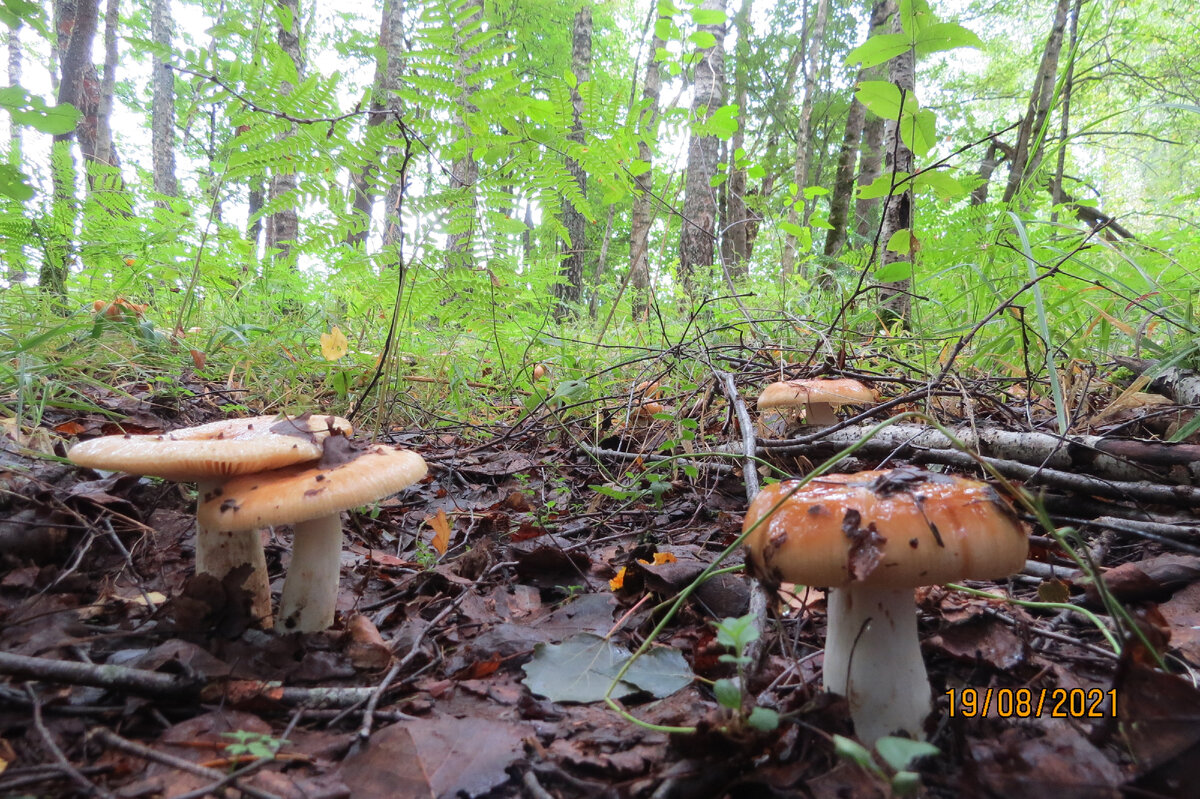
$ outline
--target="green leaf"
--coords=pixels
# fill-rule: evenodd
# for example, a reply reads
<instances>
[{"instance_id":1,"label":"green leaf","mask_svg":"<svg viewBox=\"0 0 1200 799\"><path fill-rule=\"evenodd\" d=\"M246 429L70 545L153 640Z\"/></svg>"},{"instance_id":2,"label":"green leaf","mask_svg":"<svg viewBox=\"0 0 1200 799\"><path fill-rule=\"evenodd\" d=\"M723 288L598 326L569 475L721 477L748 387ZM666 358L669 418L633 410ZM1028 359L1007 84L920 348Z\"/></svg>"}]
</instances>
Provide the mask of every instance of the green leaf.
<instances>
[{"instance_id":1,"label":"green leaf","mask_svg":"<svg viewBox=\"0 0 1200 799\"><path fill-rule=\"evenodd\" d=\"M79 112L69 104L61 104L49 107L42 98L31 94L18 84L0 90L0 107L8 110L15 124L28 125L41 132L56 135L68 133L74 130L80 117Z\"/></svg>"},{"instance_id":2,"label":"green leaf","mask_svg":"<svg viewBox=\"0 0 1200 799\"><path fill-rule=\"evenodd\" d=\"M752 710L747 718L747 724L754 729L764 732L769 732L778 728L779 724L779 715L775 710L756 705Z\"/></svg>"},{"instance_id":3,"label":"green leaf","mask_svg":"<svg viewBox=\"0 0 1200 799\"><path fill-rule=\"evenodd\" d=\"M888 33L871 36L866 42L850 51L847 56L847 64L851 66L859 62L866 69L881 64L909 50L912 45L908 35L899 33Z\"/></svg>"},{"instance_id":4,"label":"green leaf","mask_svg":"<svg viewBox=\"0 0 1200 799\"><path fill-rule=\"evenodd\" d=\"M760 180L766 175L766 171L764 167L758 164L750 166L747 170L747 178L754 180Z\"/></svg>"},{"instance_id":5,"label":"green leaf","mask_svg":"<svg viewBox=\"0 0 1200 799\"><path fill-rule=\"evenodd\" d=\"M931 151L936 144L936 114L924 108L911 115L906 107L904 116L899 123L901 137L904 142L917 157L922 156Z\"/></svg>"},{"instance_id":6,"label":"green leaf","mask_svg":"<svg viewBox=\"0 0 1200 799\"><path fill-rule=\"evenodd\" d=\"M886 245L886 250L905 255L909 254L911 250L911 232L907 229L903 229L895 232L889 239ZM908 274L900 278L892 277L880 278L878 272L884 272L899 264L894 263L879 269L876 275L876 279L892 282L898 280L905 279L911 275L911 267Z\"/></svg>"},{"instance_id":7,"label":"green leaf","mask_svg":"<svg viewBox=\"0 0 1200 799\"><path fill-rule=\"evenodd\" d=\"M721 25L726 21L727 17L726 12L719 10L695 9L691 11L691 16L694 23L698 25Z\"/></svg>"},{"instance_id":8,"label":"green leaf","mask_svg":"<svg viewBox=\"0 0 1200 799\"><path fill-rule=\"evenodd\" d=\"M975 33L955 23L935 23L921 29L914 43L916 56L921 57L931 53L955 49L959 47L982 47L982 42Z\"/></svg>"},{"instance_id":9,"label":"green leaf","mask_svg":"<svg viewBox=\"0 0 1200 799\"><path fill-rule=\"evenodd\" d=\"M28 184L26 176L10 164L0 164L0 194L21 202L27 201L33 197L34 193L33 187Z\"/></svg>"},{"instance_id":10,"label":"green leaf","mask_svg":"<svg viewBox=\"0 0 1200 799\"><path fill-rule=\"evenodd\" d=\"M883 283L889 283L902 281L911 278L912 274L912 264L909 262L894 262L877 269L874 276L876 282ZM907 233L907 231L897 231L892 238L895 239L902 232Z\"/></svg>"},{"instance_id":11,"label":"green leaf","mask_svg":"<svg viewBox=\"0 0 1200 799\"><path fill-rule=\"evenodd\" d=\"M805 229L801 225L787 221L781 221L779 224L781 229L787 233L795 237L799 237L803 235Z\"/></svg>"},{"instance_id":12,"label":"green leaf","mask_svg":"<svg viewBox=\"0 0 1200 799\"><path fill-rule=\"evenodd\" d=\"M927 742L892 736L884 736L876 741L875 746L876 750L890 768L896 771L901 771L906 769L918 758L940 754L940 750L935 746Z\"/></svg>"},{"instance_id":13,"label":"green leaf","mask_svg":"<svg viewBox=\"0 0 1200 799\"><path fill-rule=\"evenodd\" d=\"M659 17L655 23L655 36L665 41L672 39L679 32L674 23L668 18ZM658 60L662 60L660 56L655 55Z\"/></svg>"},{"instance_id":14,"label":"green leaf","mask_svg":"<svg viewBox=\"0 0 1200 799\"><path fill-rule=\"evenodd\" d=\"M882 771L879 766L875 763L868 750L860 744L852 739L835 734L833 740L835 754L842 759L847 760L879 776L883 776Z\"/></svg>"},{"instance_id":15,"label":"green leaf","mask_svg":"<svg viewBox=\"0 0 1200 799\"><path fill-rule=\"evenodd\" d=\"M858 189L858 199L874 199L889 196L892 189L893 179L897 186L897 190L902 193L906 188L902 183L909 175L905 172L897 172L894 176L890 173L883 174L876 178L872 183Z\"/></svg>"},{"instance_id":16,"label":"green leaf","mask_svg":"<svg viewBox=\"0 0 1200 799\"><path fill-rule=\"evenodd\" d=\"M734 710L741 709L742 693L737 682L732 679L724 678L716 680L713 686L714 694L719 704L723 707Z\"/></svg>"},{"instance_id":17,"label":"green leaf","mask_svg":"<svg viewBox=\"0 0 1200 799\"><path fill-rule=\"evenodd\" d=\"M688 37L688 41L695 45L698 50L706 50L714 47L717 41L715 35L706 31L698 31L693 33Z\"/></svg>"},{"instance_id":18,"label":"green leaf","mask_svg":"<svg viewBox=\"0 0 1200 799\"><path fill-rule=\"evenodd\" d=\"M650 162L634 159L630 164L628 168L630 176L635 177L642 175L651 170L652 166Z\"/></svg>"},{"instance_id":19,"label":"green leaf","mask_svg":"<svg viewBox=\"0 0 1200 799\"><path fill-rule=\"evenodd\" d=\"M939 199L948 200L967 195L967 189L958 181L947 172L943 170L927 170L916 175L912 182L914 189L923 188L931 189Z\"/></svg>"},{"instance_id":20,"label":"green leaf","mask_svg":"<svg viewBox=\"0 0 1200 799\"><path fill-rule=\"evenodd\" d=\"M573 89L577 87L578 83L577 77L572 70L568 69L563 76L567 86Z\"/></svg>"},{"instance_id":21,"label":"green leaf","mask_svg":"<svg viewBox=\"0 0 1200 799\"><path fill-rule=\"evenodd\" d=\"M900 89L892 83L887 81L861 81L855 89L855 97L869 110L884 119L897 119L902 111L902 95ZM903 107L913 103L912 97L904 99Z\"/></svg>"}]
</instances>

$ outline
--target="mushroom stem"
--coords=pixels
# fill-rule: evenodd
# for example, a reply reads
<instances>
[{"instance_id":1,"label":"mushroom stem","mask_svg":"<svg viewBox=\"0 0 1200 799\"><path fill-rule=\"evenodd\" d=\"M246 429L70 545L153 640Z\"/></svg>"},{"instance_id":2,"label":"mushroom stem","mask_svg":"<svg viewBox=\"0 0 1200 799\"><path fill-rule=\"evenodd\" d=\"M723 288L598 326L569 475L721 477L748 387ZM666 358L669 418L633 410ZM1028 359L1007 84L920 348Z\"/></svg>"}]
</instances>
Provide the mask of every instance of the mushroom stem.
<instances>
[{"instance_id":1,"label":"mushroom stem","mask_svg":"<svg viewBox=\"0 0 1200 799\"><path fill-rule=\"evenodd\" d=\"M233 569L249 564L251 571L241 585L251 598L250 612L259 627L270 627L272 622L271 595L263 545L257 529L233 532L206 528L197 522L196 551L196 574L209 574L222 581ZM202 481L197 485L200 501L211 495L221 484L215 481Z\"/></svg>"},{"instance_id":2,"label":"mushroom stem","mask_svg":"<svg viewBox=\"0 0 1200 799\"><path fill-rule=\"evenodd\" d=\"M284 582L276 628L280 632L314 632L326 629L333 624L340 576L340 562L342 542L342 529L339 512L327 516L294 524L293 555Z\"/></svg>"},{"instance_id":3,"label":"mushroom stem","mask_svg":"<svg viewBox=\"0 0 1200 799\"><path fill-rule=\"evenodd\" d=\"M809 426L818 426L822 427L836 424L839 420L835 410L835 405L828 403L811 403L806 405L806 413L805 424Z\"/></svg>"},{"instance_id":4,"label":"mushroom stem","mask_svg":"<svg viewBox=\"0 0 1200 799\"><path fill-rule=\"evenodd\" d=\"M913 590L882 588L853 585L847 588L831 589L827 593L828 627L824 663L824 689L847 697L858 737L870 747L879 738L901 730L916 739L925 739L923 723L931 708L931 691L919 646Z\"/></svg>"}]
</instances>

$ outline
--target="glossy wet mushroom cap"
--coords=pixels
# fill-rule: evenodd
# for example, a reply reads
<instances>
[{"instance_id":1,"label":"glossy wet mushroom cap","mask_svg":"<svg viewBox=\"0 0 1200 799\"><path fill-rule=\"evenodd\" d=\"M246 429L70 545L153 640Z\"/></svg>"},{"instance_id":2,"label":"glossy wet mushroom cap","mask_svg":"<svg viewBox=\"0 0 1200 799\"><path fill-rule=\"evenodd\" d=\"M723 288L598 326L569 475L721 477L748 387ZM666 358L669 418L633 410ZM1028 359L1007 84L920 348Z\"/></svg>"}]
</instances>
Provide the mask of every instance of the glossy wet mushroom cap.
<instances>
[{"instance_id":1,"label":"glossy wet mushroom cap","mask_svg":"<svg viewBox=\"0 0 1200 799\"><path fill-rule=\"evenodd\" d=\"M930 686L920 651L913 600L913 588L955 580L1001 578L1023 568L1029 537L1009 504L989 485L964 478L905 467L892 470L818 476L800 489L794 480L766 487L753 500L745 518L747 561L758 578L771 585L784 581L827 588L827 630L823 672L824 688L847 696L857 734L868 744L899 729L918 739L924 735L923 723L930 710Z\"/></svg>"},{"instance_id":2,"label":"glossy wet mushroom cap","mask_svg":"<svg viewBox=\"0 0 1200 799\"><path fill-rule=\"evenodd\" d=\"M757 405L760 410L793 410L806 409L807 423L815 425L829 425L837 421L833 408L851 404L871 404L877 401L876 392L857 380L848 378L823 379L823 378L775 382L767 386L758 397Z\"/></svg>"}]
</instances>

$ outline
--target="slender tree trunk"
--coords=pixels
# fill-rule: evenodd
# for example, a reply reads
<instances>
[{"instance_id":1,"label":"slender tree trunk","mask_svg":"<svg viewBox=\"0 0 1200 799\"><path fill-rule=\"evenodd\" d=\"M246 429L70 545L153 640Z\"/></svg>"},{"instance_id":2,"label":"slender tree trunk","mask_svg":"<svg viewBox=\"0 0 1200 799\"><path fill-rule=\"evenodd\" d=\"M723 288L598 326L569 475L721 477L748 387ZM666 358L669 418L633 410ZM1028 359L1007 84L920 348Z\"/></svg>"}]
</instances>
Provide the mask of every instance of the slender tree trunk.
<instances>
[{"instance_id":1,"label":"slender tree trunk","mask_svg":"<svg viewBox=\"0 0 1200 799\"><path fill-rule=\"evenodd\" d=\"M659 49L665 47L665 40L658 35L658 25L653 25L655 30L647 58L642 97L642 105L637 124L639 161L643 164L644 171L634 177L635 193L631 216L630 261L630 278L633 288L631 308L632 317L635 321L646 318L650 304L649 236L652 219L651 207L653 182L653 171L651 167L653 156L652 143L656 144L661 90L661 75L656 55ZM659 20L668 21L669 16L658 16Z\"/></svg>"},{"instance_id":2,"label":"slender tree trunk","mask_svg":"<svg viewBox=\"0 0 1200 799\"><path fill-rule=\"evenodd\" d=\"M298 211L288 202L268 218L266 230L266 248L276 250L275 263L290 266L296 264L293 249L299 238ZM273 0L282 12L277 33L277 42L284 53L293 60L298 75L303 76L305 68L299 37L301 27L299 15L299 0ZM271 177L268 190L268 202L273 203L296 193L298 182L293 168L284 164L277 164ZM295 88L289 81L282 81L278 89L282 96L290 95ZM295 125L279 137L284 140L295 135Z\"/></svg>"},{"instance_id":3,"label":"slender tree trunk","mask_svg":"<svg viewBox=\"0 0 1200 799\"><path fill-rule=\"evenodd\" d=\"M980 164L978 174L981 182L972 191L970 203L973 206L981 205L987 202L991 177L997 167L1004 157L1004 152L994 139L989 142L989 146Z\"/></svg>"},{"instance_id":4,"label":"slender tree trunk","mask_svg":"<svg viewBox=\"0 0 1200 799\"><path fill-rule=\"evenodd\" d=\"M1064 200L1063 177L1065 169L1066 145L1070 131L1071 102L1073 90L1074 69L1077 57L1078 23L1082 0L1074 0L1071 10L1069 24L1070 29L1069 38L1068 62L1063 86L1060 128L1060 145L1058 149L1057 162L1051 187L1052 203L1055 207L1051 215L1051 222L1057 221L1057 206Z\"/></svg>"},{"instance_id":5,"label":"slender tree trunk","mask_svg":"<svg viewBox=\"0 0 1200 799\"><path fill-rule=\"evenodd\" d=\"M734 75L734 103L739 107L739 123L730 143L731 156L727 159L729 175L723 187L726 191L725 210L721 237L723 261L733 281L743 281L748 275L748 261L749 257L748 230L749 216L745 200L747 188L747 175L745 165L738 162L745 145L745 129L749 119L747 95L749 78L748 72L751 48L750 39L752 32L750 17L753 0L743 0L733 20L738 36L735 52Z\"/></svg>"},{"instance_id":6,"label":"slender tree trunk","mask_svg":"<svg viewBox=\"0 0 1200 799\"><path fill-rule=\"evenodd\" d=\"M524 223L524 229L522 232L522 248L525 262L530 263L533 258L534 240L533 242L534 222L532 210L532 201L526 199L523 221Z\"/></svg>"},{"instance_id":7,"label":"slender tree trunk","mask_svg":"<svg viewBox=\"0 0 1200 799\"><path fill-rule=\"evenodd\" d=\"M104 48L105 52L104 72L99 89L99 101L97 115L98 126L95 157L97 162L119 168L119 159L113 146L111 124L111 114L115 90L118 55L119 0L107 0L105 14Z\"/></svg>"},{"instance_id":8,"label":"slender tree trunk","mask_svg":"<svg viewBox=\"0 0 1200 799\"><path fill-rule=\"evenodd\" d=\"M861 188L870 184L881 175L883 157L884 120L868 111L863 128L857 186ZM855 200L855 234L861 239L871 239L878 225L878 211L881 200L877 198ZM870 35L886 32L888 22L897 9L897 0L882 0L872 6ZM878 65L862 71L861 80L878 80L886 78L886 65Z\"/></svg>"},{"instance_id":9,"label":"slender tree trunk","mask_svg":"<svg viewBox=\"0 0 1200 799\"><path fill-rule=\"evenodd\" d=\"M608 252L614 228L616 205L610 203L608 211L604 234L600 244L598 256L593 273L589 303L589 317L593 320L597 318L598 312L600 289L607 261Z\"/></svg>"},{"instance_id":10,"label":"slender tree trunk","mask_svg":"<svg viewBox=\"0 0 1200 799\"><path fill-rule=\"evenodd\" d=\"M793 174L793 181L797 187L798 193L788 212L788 222L799 226L801 218L798 208L805 203L803 192L809 182L809 159L811 116L817 87L818 71L817 58L824 41L824 31L828 15L829 0L818 0L811 29L806 32L807 53L804 62L804 92L797 126L796 151ZM785 283L796 268L798 239L791 233L787 233L781 261L780 277Z\"/></svg>"},{"instance_id":11,"label":"slender tree trunk","mask_svg":"<svg viewBox=\"0 0 1200 799\"><path fill-rule=\"evenodd\" d=\"M51 163L52 179L54 187L54 226L43 235L43 260L39 276L39 285L42 290L65 302L70 244L77 225L76 172L71 152L71 143L76 139L75 132L55 135ZM56 50L59 58L59 69L57 101L83 108L84 86L91 63L91 49L97 27L99 0L58 0L55 6L58 37Z\"/></svg>"},{"instance_id":12,"label":"slender tree trunk","mask_svg":"<svg viewBox=\"0 0 1200 799\"><path fill-rule=\"evenodd\" d=\"M585 209L579 206L586 204L587 192L586 174L577 159L568 157L566 163L579 197L564 197L562 204L563 223L567 233L556 292L559 302L555 315L560 318L568 312L571 304L578 303L582 295L583 269L587 246L587 229ZM585 140L582 122L583 104L580 86L591 80L592 44L593 21L591 5L586 3L575 16L572 38L572 68L578 81L571 90L572 108L572 125L568 139L582 147Z\"/></svg>"},{"instance_id":13,"label":"slender tree trunk","mask_svg":"<svg viewBox=\"0 0 1200 799\"><path fill-rule=\"evenodd\" d=\"M907 231L911 236L914 212L914 200L912 190L906 187L903 192L888 197L884 208L880 241L882 249L881 264L885 267L896 262L912 262L911 251L899 252L888 246L896 234ZM885 142L888 173L912 173L913 154L901 137L899 125L896 120L886 120L885 125ZM909 316L911 279L880 284L881 311L884 316L906 320ZM911 49L892 58L888 63L888 79L900 89L903 98L911 101L915 86L915 55ZM900 15L896 13L893 17L891 31L901 33Z\"/></svg>"},{"instance_id":14,"label":"slender tree trunk","mask_svg":"<svg viewBox=\"0 0 1200 799\"><path fill-rule=\"evenodd\" d=\"M475 231L478 204L476 187L479 177L478 163L473 154L473 147L467 145L451 165L450 188L453 198L450 222L451 230L447 236L446 263L452 269L471 269L474 264L472 245ZM473 78L479 67L477 60L478 48L469 46L466 41L478 33L483 19L483 0L469 0L463 7L473 9L455 35L455 47L457 59L456 86L459 93L457 99L456 126L459 132L459 142L468 142L473 136L468 119L478 111L473 102Z\"/></svg>"},{"instance_id":15,"label":"slender tree trunk","mask_svg":"<svg viewBox=\"0 0 1200 799\"><path fill-rule=\"evenodd\" d=\"M23 26L19 25L8 30L6 35L7 53L7 67L8 85L13 86L20 85L22 74L22 56L20 36ZM7 134L7 149L10 161L15 166L19 166L21 159L22 145L21 126L12 123L10 115L4 115Z\"/></svg>"},{"instance_id":16,"label":"slender tree trunk","mask_svg":"<svg viewBox=\"0 0 1200 799\"><path fill-rule=\"evenodd\" d=\"M686 292L694 301L697 297L695 273L701 269L708 270L714 262L714 247L716 240L716 197L712 185L717 169L719 144L716 136L703 136L692 132L689 145L680 247L680 277ZM699 52L693 75L693 124L708 120L724 101L724 23L717 25L699 25L699 31L712 34L716 39L714 46ZM706 11L725 11L725 0L702 0L698 7Z\"/></svg>"},{"instance_id":17,"label":"slender tree trunk","mask_svg":"<svg viewBox=\"0 0 1200 799\"><path fill-rule=\"evenodd\" d=\"M852 95L836 170L835 185L831 196L829 222L832 228L827 234L823 253L830 258L837 257L847 240L849 223L849 207L854 194L855 169L866 124L867 109ZM870 36L879 31L892 11L893 0L878 0L872 4ZM820 281L822 285L828 287L832 285L833 275L827 272L821 275ZM867 79L868 70L860 70L855 85Z\"/></svg>"},{"instance_id":18,"label":"slender tree trunk","mask_svg":"<svg viewBox=\"0 0 1200 799\"><path fill-rule=\"evenodd\" d=\"M156 54L152 60L152 98L151 121L153 179L155 192L166 197L174 197L178 194L175 159L175 124L174 75L164 58ZM169 0L151 0L151 37L155 44L165 52L171 48L172 28Z\"/></svg>"},{"instance_id":19,"label":"slender tree trunk","mask_svg":"<svg viewBox=\"0 0 1200 799\"><path fill-rule=\"evenodd\" d=\"M1015 197L1024 182L1033 177L1038 170L1044 150L1043 146L1047 132L1046 121L1053 106L1055 81L1071 0L1058 0L1052 28L1047 40L1026 113L1019 128L1010 167L1009 177L1003 201L1007 204Z\"/></svg>"},{"instance_id":20,"label":"slender tree trunk","mask_svg":"<svg viewBox=\"0 0 1200 799\"><path fill-rule=\"evenodd\" d=\"M366 241L371 225L372 210L375 202L378 161L384 157L384 146L375 140L383 137L385 131L393 129L402 109L402 102L395 92L400 86L404 55L403 22L404 0L384 0L379 39L379 49L366 134L367 142L365 161L359 170L351 174L352 213L355 223L346 234L345 243L361 247Z\"/></svg>"}]
</instances>

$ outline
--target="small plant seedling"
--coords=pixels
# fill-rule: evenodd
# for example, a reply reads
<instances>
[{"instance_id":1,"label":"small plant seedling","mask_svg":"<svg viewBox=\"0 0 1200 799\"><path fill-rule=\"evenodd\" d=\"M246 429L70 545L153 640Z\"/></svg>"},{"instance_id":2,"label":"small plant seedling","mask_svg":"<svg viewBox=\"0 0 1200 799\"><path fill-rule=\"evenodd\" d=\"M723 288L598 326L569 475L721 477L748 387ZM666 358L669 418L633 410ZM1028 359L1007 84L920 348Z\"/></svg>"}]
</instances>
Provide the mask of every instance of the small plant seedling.
<instances>
[{"instance_id":1,"label":"small plant seedling","mask_svg":"<svg viewBox=\"0 0 1200 799\"><path fill-rule=\"evenodd\" d=\"M875 750L879 758L887 767L882 766L866 747L854 740L835 734L833 740L835 753L841 758L857 765L889 785L892 795L898 797L914 796L920 787L920 775L908 768L918 758L939 754L940 750L935 746L926 742L891 736L882 737L875 742Z\"/></svg>"},{"instance_id":2,"label":"small plant seedling","mask_svg":"<svg viewBox=\"0 0 1200 799\"><path fill-rule=\"evenodd\" d=\"M222 733L222 737L228 738L232 741L226 744L225 749L226 753L233 757L248 755L258 759L273 759L284 744L290 743L286 739L276 738L268 734L241 730L230 732Z\"/></svg>"},{"instance_id":3,"label":"small plant seedling","mask_svg":"<svg viewBox=\"0 0 1200 799\"><path fill-rule=\"evenodd\" d=\"M747 714L745 710L744 684L745 668L751 659L745 654L748 646L760 636L755 624L755 615L751 613L741 617L729 617L715 623L717 642L732 650L734 654L724 654L719 657L719 661L736 664L737 678L719 678L713 685L714 695L721 706L733 711L738 722L759 731L768 732L777 728L779 724L779 714L774 710L759 706L753 706Z\"/></svg>"}]
</instances>

